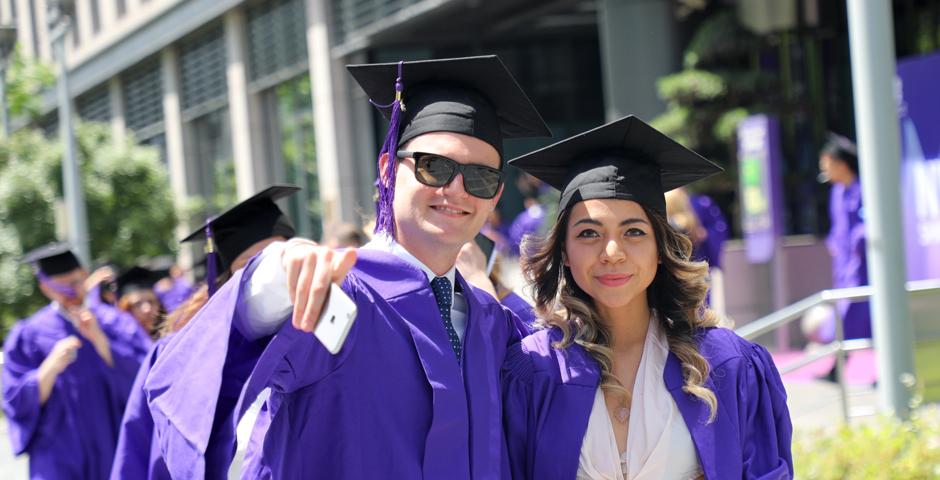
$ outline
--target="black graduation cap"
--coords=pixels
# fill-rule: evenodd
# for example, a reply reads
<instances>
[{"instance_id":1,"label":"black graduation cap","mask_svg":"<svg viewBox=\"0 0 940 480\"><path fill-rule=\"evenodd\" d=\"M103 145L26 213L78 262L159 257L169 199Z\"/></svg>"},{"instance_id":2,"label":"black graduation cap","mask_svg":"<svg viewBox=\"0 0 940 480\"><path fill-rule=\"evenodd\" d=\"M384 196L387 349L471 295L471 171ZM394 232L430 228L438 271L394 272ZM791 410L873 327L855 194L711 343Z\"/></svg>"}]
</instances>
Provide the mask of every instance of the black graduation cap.
<instances>
[{"instance_id":1,"label":"black graduation cap","mask_svg":"<svg viewBox=\"0 0 940 480\"><path fill-rule=\"evenodd\" d=\"M501 167L503 160L503 138L550 136L550 131L536 109L498 57L491 55L485 56L346 66L349 71L364 91L389 120L389 128L378 158L385 154L394 159L399 148L410 140L422 134L434 132L451 132L473 136L493 146L499 154ZM396 166L397 162L387 162L384 174L385 182L377 181L376 222L374 232L395 236L393 204Z\"/></svg>"},{"instance_id":2,"label":"black graduation cap","mask_svg":"<svg viewBox=\"0 0 940 480\"><path fill-rule=\"evenodd\" d=\"M136 265L121 273L116 279L117 293L118 298L138 290L148 290L152 289L154 284L160 279L157 272L141 266Z\"/></svg>"},{"instance_id":3,"label":"black graduation cap","mask_svg":"<svg viewBox=\"0 0 940 480\"><path fill-rule=\"evenodd\" d=\"M170 275L170 271L176 263L175 257L171 255L160 255L162 256L153 257L139 263L146 268L152 271L157 276L157 280L159 280Z\"/></svg>"},{"instance_id":4,"label":"black graduation cap","mask_svg":"<svg viewBox=\"0 0 940 480\"><path fill-rule=\"evenodd\" d=\"M466 134L487 142L497 150L502 158L502 138L551 136L551 132L539 113L506 67L496 55L346 66L349 71L375 105L392 107L396 101L396 92L399 88L404 106L398 125L400 129L395 149L415 137L425 133L442 131ZM393 120L394 107L382 112L388 118Z\"/></svg>"},{"instance_id":5,"label":"black graduation cap","mask_svg":"<svg viewBox=\"0 0 940 480\"><path fill-rule=\"evenodd\" d=\"M254 243L273 236L293 237L296 233L289 220L275 203L278 199L286 197L300 190L296 185L273 185L212 218L208 222L180 241L185 242L201 239L207 239L207 231L211 233L212 242L207 242L207 253L214 253L219 259L217 266L223 271L228 270L234 260Z\"/></svg>"},{"instance_id":6,"label":"black graduation cap","mask_svg":"<svg viewBox=\"0 0 940 480\"><path fill-rule=\"evenodd\" d=\"M632 200L665 214L665 192L720 172L722 168L676 142L639 119L631 115L511 160L509 164L521 169L562 192L559 208L559 213L579 201L591 199L621 199Z\"/></svg>"},{"instance_id":7,"label":"black graduation cap","mask_svg":"<svg viewBox=\"0 0 940 480\"><path fill-rule=\"evenodd\" d=\"M69 272L73 270L82 267L77 258L72 252L68 244L63 242L50 243L27 252L19 261L23 264L31 264L37 269L40 274L47 276L51 276Z\"/></svg>"}]
</instances>

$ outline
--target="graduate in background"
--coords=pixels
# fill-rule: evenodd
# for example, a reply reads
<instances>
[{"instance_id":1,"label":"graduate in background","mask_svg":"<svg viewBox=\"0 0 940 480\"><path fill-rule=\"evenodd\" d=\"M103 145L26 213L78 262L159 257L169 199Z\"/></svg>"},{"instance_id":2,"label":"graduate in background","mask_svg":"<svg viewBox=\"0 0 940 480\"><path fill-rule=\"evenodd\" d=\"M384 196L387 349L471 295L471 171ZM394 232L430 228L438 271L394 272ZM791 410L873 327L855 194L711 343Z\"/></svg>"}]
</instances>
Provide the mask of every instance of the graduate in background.
<instances>
[{"instance_id":1,"label":"graduate in background","mask_svg":"<svg viewBox=\"0 0 940 480\"><path fill-rule=\"evenodd\" d=\"M723 243L727 240L729 233L727 223L719 207L710 197L700 194L689 194L683 186L665 193L667 219L671 226L689 238L692 243L691 261L707 261L709 269L710 292L706 299L707 306L714 310L722 317L726 317L723 275L721 268L721 255Z\"/></svg>"},{"instance_id":2,"label":"graduate in background","mask_svg":"<svg viewBox=\"0 0 940 480\"><path fill-rule=\"evenodd\" d=\"M117 276L114 265L103 265L89 274L85 282L86 299L85 300L86 305L90 307L103 303L112 306L116 306L117 302L115 280Z\"/></svg>"},{"instance_id":3,"label":"graduate in background","mask_svg":"<svg viewBox=\"0 0 940 480\"><path fill-rule=\"evenodd\" d=\"M167 312L172 312L189 299L196 289L192 282L186 277L183 271L172 256L167 255L154 258L149 263L147 267L156 272L159 277L153 288L154 292Z\"/></svg>"},{"instance_id":4,"label":"graduate in background","mask_svg":"<svg viewBox=\"0 0 940 480\"><path fill-rule=\"evenodd\" d=\"M150 339L139 327L133 317L106 304L85 305L86 295L84 283L88 275L66 244L50 244L27 253L21 261L33 265L42 293L52 302L28 318L15 324L5 340L2 382L4 412L9 422L10 439L15 454L28 453L30 478L81 479L108 479L117 439L118 429L134 376L150 344Z\"/></svg>"},{"instance_id":5,"label":"graduate in background","mask_svg":"<svg viewBox=\"0 0 940 480\"><path fill-rule=\"evenodd\" d=\"M157 280L155 272L140 266L133 266L117 277L117 308L132 315L146 334L152 338L156 337L156 329L164 309L154 292L153 287Z\"/></svg>"},{"instance_id":6,"label":"graduate in background","mask_svg":"<svg viewBox=\"0 0 940 480\"><path fill-rule=\"evenodd\" d=\"M258 461L247 466L243 478L397 478L460 479L501 477L505 463L498 370L509 344L520 339L525 328L513 314L469 282L454 266L459 249L479 232L502 192L503 138L549 135L542 119L497 56L350 66L351 73L376 104L388 104L392 121L379 160L380 179L375 239L357 251L337 252L300 240L272 244L227 283L183 331L172 340L145 384L169 472L180 478L223 478L233 457L235 423L261 389L271 387L265 436L249 444L249 456L260 449ZM342 283L342 289L355 303L359 312L341 349L333 356L312 334L332 280Z\"/></svg>"},{"instance_id":7,"label":"graduate in background","mask_svg":"<svg viewBox=\"0 0 940 480\"><path fill-rule=\"evenodd\" d=\"M523 269L533 286L542 329L508 352L504 370L504 415L513 479L692 479L791 478L793 473L790 445L792 431L783 384L767 350L737 337L732 330L718 327L715 315L703 307L707 286L707 264L690 260L691 242L666 222L664 192L720 171L720 168L658 132L632 115L510 161L562 192L556 223L545 239L525 249L532 255L523 259Z\"/></svg>"},{"instance_id":8,"label":"graduate in background","mask_svg":"<svg viewBox=\"0 0 940 480\"><path fill-rule=\"evenodd\" d=\"M830 230L826 241L832 260L833 288L844 288L868 285L865 224L861 188L858 172L857 148L849 138L831 133L829 139L821 150L819 159L820 179L831 183L830 204ZM844 327L844 339L870 338L872 334L869 301L840 300L837 305ZM833 325L828 331L835 332Z\"/></svg>"},{"instance_id":9,"label":"graduate in background","mask_svg":"<svg viewBox=\"0 0 940 480\"><path fill-rule=\"evenodd\" d=\"M217 287L225 283L235 271L245 266L249 259L273 242L291 239L296 234L292 224L274 202L300 190L292 185L274 185L260 192L217 216L181 241L205 241L214 251L212 256L205 261L215 263L215 271L222 273L206 280ZM142 364L134 382L130 398L121 425L120 435L111 475L111 479L167 479L171 477L154 435L153 420L148 407L144 386L147 376L173 334L183 328L208 301L210 284L203 286L171 315L160 330L159 338ZM206 232L211 232L211 239L206 237Z\"/></svg>"}]
</instances>

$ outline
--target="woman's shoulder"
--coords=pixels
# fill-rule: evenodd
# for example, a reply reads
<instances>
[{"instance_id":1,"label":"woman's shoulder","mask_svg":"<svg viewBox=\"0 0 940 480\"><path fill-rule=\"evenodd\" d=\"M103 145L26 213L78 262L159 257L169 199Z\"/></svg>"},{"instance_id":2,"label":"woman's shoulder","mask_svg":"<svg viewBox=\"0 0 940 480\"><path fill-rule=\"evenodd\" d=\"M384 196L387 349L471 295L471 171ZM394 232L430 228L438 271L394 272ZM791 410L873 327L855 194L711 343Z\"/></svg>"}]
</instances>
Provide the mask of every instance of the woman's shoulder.
<instances>
[{"instance_id":1,"label":"woman's shoulder","mask_svg":"<svg viewBox=\"0 0 940 480\"><path fill-rule=\"evenodd\" d=\"M714 367L726 364L730 361L745 362L749 364L756 362L763 362L769 355L764 347L740 337L732 329L723 327L708 327L698 331L697 336L700 352L709 362Z\"/></svg>"},{"instance_id":2,"label":"woman's shoulder","mask_svg":"<svg viewBox=\"0 0 940 480\"><path fill-rule=\"evenodd\" d=\"M535 331L509 348L504 367L506 374L517 379L529 379L538 375L555 382L569 384L596 384L596 378L599 374L596 363L590 355L580 346L573 343L564 348L557 348L557 344L563 339L563 334L559 328L551 327Z\"/></svg>"},{"instance_id":3,"label":"woman's shoulder","mask_svg":"<svg viewBox=\"0 0 940 480\"><path fill-rule=\"evenodd\" d=\"M760 345L743 338L729 328L721 327L707 327L699 330L697 334L699 345L699 352L706 358L713 368L723 367L725 370L733 366L763 369L773 366L773 359L767 349Z\"/></svg>"}]
</instances>

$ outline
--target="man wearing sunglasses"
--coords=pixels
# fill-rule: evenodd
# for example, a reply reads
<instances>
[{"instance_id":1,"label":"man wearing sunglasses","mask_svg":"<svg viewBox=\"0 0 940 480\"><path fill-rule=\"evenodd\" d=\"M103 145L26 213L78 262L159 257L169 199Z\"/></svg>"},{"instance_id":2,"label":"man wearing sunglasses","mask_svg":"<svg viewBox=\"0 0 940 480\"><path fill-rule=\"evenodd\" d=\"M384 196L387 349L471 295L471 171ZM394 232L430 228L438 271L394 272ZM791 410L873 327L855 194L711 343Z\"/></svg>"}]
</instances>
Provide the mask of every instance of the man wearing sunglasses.
<instances>
[{"instance_id":1,"label":"man wearing sunglasses","mask_svg":"<svg viewBox=\"0 0 940 480\"><path fill-rule=\"evenodd\" d=\"M233 456L234 425L261 388L272 389L249 443L243 478L497 478L506 476L499 377L507 346L527 331L524 323L454 269L459 250L479 232L502 193L503 138L550 135L543 120L497 56L352 66L348 69L372 101L391 121L379 161L376 239L357 251L333 251L302 239L271 245L226 284L192 322L201 324L177 335L147 380L147 390L167 465L175 478L223 477ZM332 282L337 282L357 306L357 316L339 352L331 355L310 332L314 330Z\"/></svg>"},{"instance_id":2,"label":"man wearing sunglasses","mask_svg":"<svg viewBox=\"0 0 940 480\"><path fill-rule=\"evenodd\" d=\"M108 478L118 435L118 426L137 370L150 345L150 339L138 326L134 318L106 304L89 305L86 301L85 282L88 276L66 244L49 244L27 253L20 261L33 266L41 291L52 303L13 326L3 345L3 410L8 420L11 444L16 455L28 453L30 478Z\"/></svg>"}]
</instances>

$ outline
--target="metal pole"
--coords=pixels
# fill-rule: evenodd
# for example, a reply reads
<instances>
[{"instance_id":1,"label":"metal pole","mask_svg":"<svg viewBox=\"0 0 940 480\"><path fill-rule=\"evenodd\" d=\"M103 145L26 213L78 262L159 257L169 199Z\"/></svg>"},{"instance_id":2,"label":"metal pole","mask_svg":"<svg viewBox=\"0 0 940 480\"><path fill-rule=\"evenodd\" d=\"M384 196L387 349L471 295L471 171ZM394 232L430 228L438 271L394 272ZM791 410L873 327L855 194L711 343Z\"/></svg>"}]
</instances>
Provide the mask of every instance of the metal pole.
<instances>
[{"instance_id":1,"label":"metal pole","mask_svg":"<svg viewBox=\"0 0 940 480\"><path fill-rule=\"evenodd\" d=\"M870 305L873 323L873 335L879 375L878 390L882 409L906 419L910 412L911 391L905 383L914 373L912 328L905 286L906 275L900 195L900 154L899 131L895 102L894 81L896 68L894 43L892 7L890 0L847 0L856 127L859 149L860 169L866 226L868 267L873 293Z\"/></svg>"},{"instance_id":2,"label":"metal pole","mask_svg":"<svg viewBox=\"0 0 940 480\"><path fill-rule=\"evenodd\" d=\"M58 67L58 110L60 137L63 149L63 187L69 221L69 243L85 266L91 266L91 260L84 195L82 188L72 121L72 112L68 86L68 75L64 52L65 33L70 29L70 18L60 13L53 32L53 45Z\"/></svg>"},{"instance_id":3,"label":"metal pole","mask_svg":"<svg viewBox=\"0 0 940 480\"><path fill-rule=\"evenodd\" d=\"M8 139L10 135L10 131L8 115L8 110L6 94L6 69L7 59L4 55L0 60L0 135L3 135L0 139L4 140Z\"/></svg>"}]
</instances>

